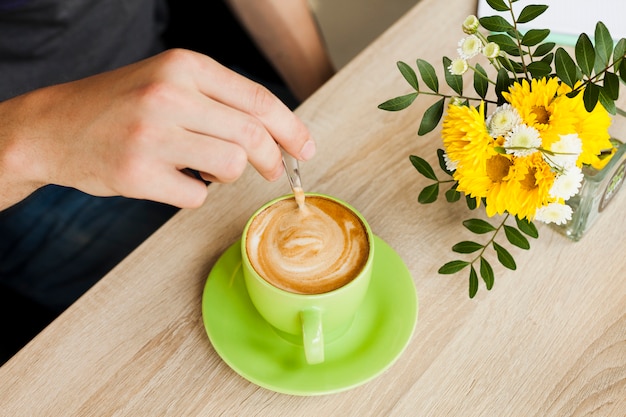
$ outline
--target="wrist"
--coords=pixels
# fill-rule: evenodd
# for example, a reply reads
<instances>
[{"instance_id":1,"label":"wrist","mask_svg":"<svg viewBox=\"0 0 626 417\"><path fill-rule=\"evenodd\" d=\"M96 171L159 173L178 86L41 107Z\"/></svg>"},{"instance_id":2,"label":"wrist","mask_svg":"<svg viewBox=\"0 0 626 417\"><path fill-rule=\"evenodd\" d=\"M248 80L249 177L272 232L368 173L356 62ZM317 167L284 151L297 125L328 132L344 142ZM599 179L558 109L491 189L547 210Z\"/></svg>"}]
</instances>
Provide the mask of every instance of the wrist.
<instances>
[{"instance_id":1,"label":"wrist","mask_svg":"<svg viewBox=\"0 0 626 417\"><path fill-rule=\"evenodd\" d=\"M20 201L45 184L45 181L39 180L36 174L38 165L36 153L35 138L30 136L31 127L27 124L29 119L25 97L21 96L0 103L0 211Z\"/></svg>"}]
</instances>

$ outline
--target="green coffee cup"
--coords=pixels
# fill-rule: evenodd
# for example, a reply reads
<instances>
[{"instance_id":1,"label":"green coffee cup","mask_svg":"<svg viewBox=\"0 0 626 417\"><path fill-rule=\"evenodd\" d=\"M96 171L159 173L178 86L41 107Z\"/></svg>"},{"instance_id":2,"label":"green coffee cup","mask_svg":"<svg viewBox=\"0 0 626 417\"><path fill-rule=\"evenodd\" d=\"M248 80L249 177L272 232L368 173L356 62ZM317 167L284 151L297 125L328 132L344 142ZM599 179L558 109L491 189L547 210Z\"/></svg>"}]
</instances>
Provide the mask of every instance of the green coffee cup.
<instances>
[{"instance_id":1,"label":"green coffee cup","mask_svg":"<svg viewBox=\"0 0 626 417\"><path fill-rule=\"evenodd\" d=\"M374 255L373 234L366 220L356 209L340 199L317 193L306 193L305 208L300 210L292 195L281 196L266 203L253 214L244 227L241 243L243 274L250 299L259 313L282 337L302 345L306 360L310 365L324 362L324 344L338 338L347 331L365 296L370 282Z\"/></svg>"}]
</instances>

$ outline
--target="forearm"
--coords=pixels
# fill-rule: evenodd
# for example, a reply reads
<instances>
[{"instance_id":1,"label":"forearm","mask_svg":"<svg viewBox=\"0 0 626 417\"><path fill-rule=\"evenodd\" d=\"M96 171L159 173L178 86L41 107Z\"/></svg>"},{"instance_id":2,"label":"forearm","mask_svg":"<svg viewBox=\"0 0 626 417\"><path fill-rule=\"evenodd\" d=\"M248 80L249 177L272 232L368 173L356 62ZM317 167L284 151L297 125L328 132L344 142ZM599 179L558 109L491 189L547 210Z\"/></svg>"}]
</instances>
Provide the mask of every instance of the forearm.
<instances>
[{"instance_id":1,"label":"forearm","mask_svg":"<svg viewBox=\"0 0 626 417\"><path fill-rule=\"evenodd\" d=\"M0 103L0 209L14 204L41 186L51 184L71 187L96 196L123 196L157 201L181 207L197 207L203 203L207 193L206 183L184 173L187 168L200 172L204 178L213 182L232 182L239 178L249 162L266 180L277 180L284 173L278 145L301 160L311 159L315 151L315 144L307 128L295 114L268 90L202 54L179 49L168 51L131 65L76 81L43 88Z\"/></svg>"},{"instance_id":2,"label":"forearm","mask_svg":"<svg viewBox=\"0 0 626 417\"><path fill-rule=\"evenodd\" d=\"M274 66L300 101L305 99L333 75L335 71L329 57L322 37L306 0L292 0L288 1L278 0L227 0L233 11L248 31L259 47Z\"/></svg>"},{"instance_id":3,"label":"forearm","mask_svg":"<svg viewBox=\"0 0 626 417\"><path fill-rule=\"evenodd\" d=\"M36 117L33 113L34 108L28 106L34 99L26 95L9 100L0 103L0 210L10 207L25 198L46 183L37 179L37 174L40 169L37 149L34 143L37 139L30 132L30 122Z\"/></svg>"}]
</instances>

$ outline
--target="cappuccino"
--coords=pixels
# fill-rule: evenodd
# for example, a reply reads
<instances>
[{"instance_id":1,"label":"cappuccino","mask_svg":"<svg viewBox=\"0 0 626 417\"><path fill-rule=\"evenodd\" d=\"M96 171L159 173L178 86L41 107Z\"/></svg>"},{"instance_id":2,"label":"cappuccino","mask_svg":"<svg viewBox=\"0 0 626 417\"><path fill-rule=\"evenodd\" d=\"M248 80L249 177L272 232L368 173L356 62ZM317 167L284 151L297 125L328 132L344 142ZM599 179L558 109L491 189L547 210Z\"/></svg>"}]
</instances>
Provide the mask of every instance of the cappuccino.
<instances>
[{"instance_id":1,"label":"cappuccino","mask_svg":"<svg viewBox=\"0 0 626 417\"><path fill-rule=\"evenodd\" d=\"M269 206L256 216L251 223L247 233L246 250L252 266L262 278L274 286L290 292L304 294L319 294L328 292L344 286L356 277L364 267L368 258L370 244L365 226L356 214L348 208L333 200L319 196L307 196L305 205L300 208L294 198L281 200Z\"/></svg>"}]
</instances>

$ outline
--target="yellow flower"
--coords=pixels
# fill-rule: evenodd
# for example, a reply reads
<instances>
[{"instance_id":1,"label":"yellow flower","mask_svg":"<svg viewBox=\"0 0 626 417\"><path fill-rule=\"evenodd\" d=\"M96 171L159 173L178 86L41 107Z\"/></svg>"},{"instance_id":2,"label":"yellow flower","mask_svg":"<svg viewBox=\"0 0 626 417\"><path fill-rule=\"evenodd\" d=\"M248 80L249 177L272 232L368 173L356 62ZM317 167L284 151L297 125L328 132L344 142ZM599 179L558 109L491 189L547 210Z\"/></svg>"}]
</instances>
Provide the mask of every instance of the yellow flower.
<instances>
[{"instance_id":1,"label":"yellow flower","mask_svg":"<svg viewBox=\"0 0 626 417\"><path fill-rule=\"evenodd\" d=\"M509 156L501 155L496 155L488 160L486 166L486 174L490 181L490 185L486 193L485 205L486 212L488 216L492 216L496 214L502 214L512 209L510 202L514 196L515 190L511 177L514 177L516 173L514 169L514 158Z\"/></svg>"},{"instance_id":2,"label":"yellow flower","mask_svg":"<svg viewBox=\"0 0 626 417\"><path fill-rule=\"evenodd\" d=\"M477 199L479 203L481 199L502 192L502 188L509 173L512 163L511 158L505 155L495 154L483 160L481 164L459 166L453 176L458 183L457 190ZM488 206L491 203L487 202Z\"/></svg>"},{"instance_id":3,"label":"yellow flower","mask_svg":"<svg viewBox=\"0 0 626 417\"><path fill-rule=\"evenodd\" d=\"M533 219L538 208L542 207L555 200L550 194L556 175L545 161L540 153L536 152L531 155L523 157L515 157L510 155L496 154L486 159L482 165L473 167L462 166L457 169L454 174L454 179L458 181L457 190L478 199L485 199L486 213L489 217L499 214L509 213L522 218Z\"/></svg>"},{"instance_id":4,"label":"yellow flower","mask_svg":"<svg viewBox=\"0 0 626 417\"><path fill-rule=\"evenodd\" d=\"M598 171L603 169L610 161L612 157L616 152L617 151L617 147L613 147L610 151L605 153L607 154L602 157L603 158L598 158L598 161L591 164L594 169L598 170Z\"/></svg>"},{"instance_id":5,"label":"yellow flower","mask_svg":"<svg viewBox=\"0 0 626 417\"><path fill-rule=\"evenodd\" d=\"M580 116L574 110L577 106L577 100L582 101L582 94L570 99L563 93L559 94L560 84L557 78L543 79L532 79L530 85L527 80L522 80L522 84L516 83L509 88L509 92L503 92L503 96L519 113L523 122L539 131L543 147L549 149L552 143L559 140L559 135L576 133L576 125Z\"/></svg>"},{"instance_id":6,"label":"yellow flower","mask_svg":"<svg viewBox=\"0 0 626 417\"><path fill-rule=\"evenodd\" d=\"M442 133L443 143L447 154L451 161L455 162L462 166L474 166L483 164L487 157L496 153L493 148L494 144L493 138L488 134L484 114L484 102L477 111L474 107L450 105L442 123Z\"/></svg>"},{"instance_id":7,"label":"yellow flower","mask_svg":"<svg viewBox=\"0 0 626 417\"><path fill-rule=\"evenodd\" d=\"M549 194L556 178L556 174L547 163L539 151L528 156L515 159L515 167L516 175L512 179L512 186L513 190L509 196L510 200L507 202L507 211L512 214L516 215L520 218L526 218L532 221L538 209L556 200Z\"/></svg>"},{"instance_id":8,"label":"yellow flower","mask_svg":"<svg viewBox=\"0 0 626 417\"><path fill-rule=\"evenodd\" d=\"M484 199L487 216L507 213L533 221L539 210L555 203L562 205L564 199L555 197L550 193L560 172L549 164L549 160L558 160L557 156L546 157L542 152L521 152L506 154L496 151L496 147L503 147L507 138L501 135L494 139L489 133L489 120L485 120L485 106L482 102L478 109L468 106L450 105L442 125L442 136L446 154L456 167L453 176L458 183L457 190L475 198L479 202ZM610 118L602 106L597 106L591 113L585 110L581 94L571 98L565 95L572 90L555 78L517 82L503 95L513 109L518 113L524 128L538 133L535 143L526 147L557 151L563 147L564 138L575 138L583 145L574 154L571 164L597 164L600 151L611 147L608 132ZM522 146L517 143L510 146Z\"/></svg>"},{"instance_id":9,"label":"yellow flower","mask_svg":"<svg viewBox=\"0 0 626 417\"><path fill-rule=\"evenodd\" d=\"M612 121L610 116L604 107L600 104L596 104L595 108L590 113L585 109L583 101L583 91L575 97L569 100L573 103L572 110L576 120L574 128L582 142L582 152L577 162L579 168L583 164L587 164L597 166L600 164L599 156L602 151L606 151L612 148L608 129ZM571 88L563 84L559 92L564 95L571 91Z\"/></svg>"},{"instance_id":10,"label":"yellow flower","mask_svg":"<svg viewBox=\"0 0 626 417\"><path fill-rule=\"evenodd\" d=\"M602 105L597 105L592 112L587 112L584 106L583 91L571 98L565 95L573 90L555 78L548 79L544 78L539 80L533 79L529 85L528 80L522 80L522 84L516 83L502 96L519 112L524 123L537 129L542 137L542 147L549 149L553 143L559 141L561 135L578 134L583 143L583 150L577 162L578 167L584 164L597 165L600 152L611 148L610 137L608 133L608 128L611 123L611 118Z\"/></svg>"}]
</instances>

